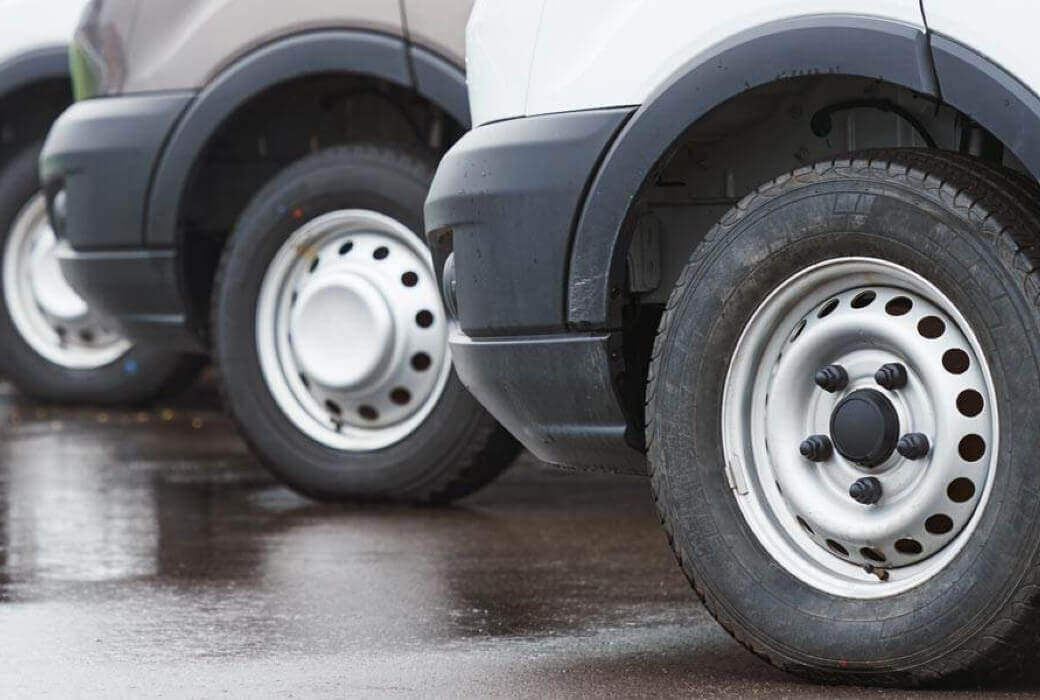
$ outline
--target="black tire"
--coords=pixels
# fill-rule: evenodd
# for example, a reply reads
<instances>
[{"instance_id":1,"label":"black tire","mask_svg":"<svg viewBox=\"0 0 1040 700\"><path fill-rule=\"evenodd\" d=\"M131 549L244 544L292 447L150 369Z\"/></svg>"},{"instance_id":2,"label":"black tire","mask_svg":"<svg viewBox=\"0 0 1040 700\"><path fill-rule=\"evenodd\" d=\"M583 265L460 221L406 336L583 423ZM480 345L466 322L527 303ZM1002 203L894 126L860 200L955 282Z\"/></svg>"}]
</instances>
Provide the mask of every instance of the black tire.
<instances>
[{"instance_id":1,"label":"black tire","mask_svg":"<svg viewBox=\"0 0 1040 700\"><path fill-rule=\"evenodd\" d=\"M425 422L403 440L384 449L365 452L346 452L321 444L297 428L276 403L261 372L256 345L256 307L262 280L275 253L292 232L313 218L341 209L366 209L389 215L421 236L423 205L437 161L432 156L389 145L353 145L331 148L307 157L287 168L257 194L240 217L223 254L216 281L212 307L214 354L224 398L244 437L274 475L299 492L314 499L336 501L386 499L410 502L441 503L464 497L495 479L519 455L519 445L468 393L452 370L443 394ZM294 219L285 212L305 213Z\"/></svg>"},{"instance_id":2,"label":"black tire","mask_svg":"<svg viewBox=\"0 0 1040 700\"><path fill-rule=\"evenodd\" d=\"M168 390L178 390L191 382L202 366L200 358L157 351L135 345L112 363L93 369L74 369L57 364L43 357L32 348L15 326L6 303L0 303L0 372L22 392L38 400L52 402L110 404L143 402ZM36 143L22 151L0 173L0 252L5 250L16 219L25 206L40 193L37 165L41 144ZM3 270L0 264L0 288L3 283Z\"/></svg>"},{"instance_id":3,"label":"black tire","mask_svg":"<svg viewBox=\"0 0 1040 700\"><path fill-rule=\"evenodd\" d=\"M648 448L653 490L665 530L683 570L712 615L742 644L774 665L816 681L913 686L929 683L1014 677L1030 669L1040 643L1040 501L1040 442L1036 414L1040 399L1040 199L1036 185L1019 176L956 154L897 149L805 168L767 184L744 199L713 228L694 254L671 295L655 346L648 387ZM990 366L1001 419L995 475L989 501L963 550L932 578L902 593L874 600L837 597L810 586L780 567L748 528L727 482L721 444L721 406L728 361L751 314L781 281L819 261L849 255L879 257L905 266L932 281L962 312L974 330ZM836 205L841 195L861 196L870 205L853 217Z\"/></svg>"}]
</instances>

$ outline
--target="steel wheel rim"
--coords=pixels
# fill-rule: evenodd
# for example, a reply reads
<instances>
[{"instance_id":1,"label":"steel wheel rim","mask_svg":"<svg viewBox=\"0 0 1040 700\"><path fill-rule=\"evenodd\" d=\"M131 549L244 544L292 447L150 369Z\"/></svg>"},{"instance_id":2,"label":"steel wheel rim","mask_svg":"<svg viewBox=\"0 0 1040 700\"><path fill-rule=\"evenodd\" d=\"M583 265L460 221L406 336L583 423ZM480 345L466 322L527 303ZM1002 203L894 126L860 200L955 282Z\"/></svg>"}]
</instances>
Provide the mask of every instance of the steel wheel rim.
<instances>
[{"instance_id":1,"label":"steel wheel rim","mask_svg":"<svg viewBox=\"0 0 1040 700\"><path fill-rule=\"evenodd\" d=\"M962 314L934 285L910 270L880 259L842 258L814 265L784 281L758 308L743 331L727 373L722 410L723 445L727 471L741 514L764 548L789 572L813 587L835 595L854 598L878 598L897 594L931 579L951 561L970 538L985 507L993 481L999 424L995 391L984 353ZM798 453L799 439L829 430L828 417L842 398L866 388L882 391L898 415L900 434L919 431L931 440L929 454L910 460L896 452L873 469L854 464L836 451L827 461L814 464ZM882 483L885 495L875 506L856 503L845 490L854 480L872 475ZM813 372L833 362L848 369L849 385L832 394L813 384ZM895 360L909 369L906 387L893 391L877 386L873 369ZM940 318L944 327L939 337L926 337L920 327L925 318ZM972 392L982 399L981 410L962 401L962 392ZM981 439L983 452L963 449L967 435ZM968 357L968 369L948 360L953 350ZM856 308L852 300L860 302L872 293L871 301ZM931 336L936 330L928 321L924 328Z\"/></svg>"},{"instance_id":2,"label":"steel wheel rim","mask_svg":"<svg viewBox=\"0 0 1040 700\"><path fill-rule=\"evenodd\" d=\"M16 329L25 342L38 354L50 362L69 369L88 370L100 368L117 360L132 347L128 340L110 329L106 321L90 309L86 303L68 284L61 272L58 260L62 244L56 237L47 218L45 198L38 193L22 209L14 220L4 251L3 295L8 312Z\"/></svg>"},{"instance_id":3,"label":"steel wheel rim","mask_svg":"<svg viewBox=\"0 0 1040 700\"><path fill-rule=\"evenodd\" d=\"M256 345L261 372L275 402L295 426L318 443L341 451L362 452L385 448L404 440L422 425L434 409L445 388L451 368L447 345L449 326L441 302L429 251L410 229L390 217L368 210L341 210L320 216L293 232L272 258L261 284L256 311Z\"/></svg>"}]
</instances>

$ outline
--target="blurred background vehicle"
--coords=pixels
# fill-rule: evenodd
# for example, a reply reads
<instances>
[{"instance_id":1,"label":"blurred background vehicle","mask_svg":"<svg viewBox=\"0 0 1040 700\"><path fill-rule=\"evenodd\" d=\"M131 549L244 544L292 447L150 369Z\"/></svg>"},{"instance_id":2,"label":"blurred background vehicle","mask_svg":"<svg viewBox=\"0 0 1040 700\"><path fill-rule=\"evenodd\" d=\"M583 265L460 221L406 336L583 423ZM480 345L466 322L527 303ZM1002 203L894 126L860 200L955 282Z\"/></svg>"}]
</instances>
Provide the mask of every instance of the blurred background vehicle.
<instances>
[{"instance_id":1,"label":"blurred background vehicle","mask_svg":"<svg viewBox=\"0 0 1040 700\"><path fill-rule=\"evenodd\" d=\"M37 173L37 163L41 145L53 121L72 101L67 44L85 4L84 0L5 0L0 3L0 221L0 285L3 303L0 307L0 369L21 391L42 400L107 402L133 400L159 390L176 364L165 352L141 351L133 347L108 319L88 305L66 282L57 260L59 244L49 224Z\"/></svg>"},{"instance_id":2,"label":"blurred background vehicle","mask_svg":"<svg viewBox=\"0 0 1040 700\"><path fill-rule=\"evenodd\" d=\"M48 140L40 162L55 229L62 240L61 267L76 290L110 317L142 353L210 353L215 363L226 402L246 440L274 473L305 494L321 499L392 498L414 501L447 501L467 494L491 480L511 462L520 447L460 385L447 350L448 323L422 232L422 206L438 158L470 125L463 69L463 34L470 1L372 0L271 3L254 0L93 0L84 14L71 49L77 103L60 118ZM139 367L153 389L179 370L157 361Z\"/></svg>"}]
</instances>

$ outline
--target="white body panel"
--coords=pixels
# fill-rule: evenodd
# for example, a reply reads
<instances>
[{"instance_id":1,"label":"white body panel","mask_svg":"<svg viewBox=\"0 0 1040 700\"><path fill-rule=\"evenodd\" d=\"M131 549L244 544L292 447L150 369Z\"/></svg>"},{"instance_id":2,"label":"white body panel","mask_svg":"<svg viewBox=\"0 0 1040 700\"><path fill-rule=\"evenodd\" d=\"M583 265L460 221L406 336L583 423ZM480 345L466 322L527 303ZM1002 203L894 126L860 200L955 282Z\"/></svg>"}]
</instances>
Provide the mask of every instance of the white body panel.
<instances>
[{"instance_id":1,"label":"white body panel","mask_svg":"<svg viewBox=\"0 0 1040 700\"><path fill-rule=\"evenodd\" d=\"M1040 88L1040 52L1036 40L1036 28L1040 20L1040 4L1032 0L991 0L983 4L975 0L923 0L929 30L948 37L970 48L1000 66L1035 92Z\"/></svg>"},{"instance_id":2,"label":"white body panel","mask_svg":"<svg viewBox=\"0 0 1040 700\"><path fill-rule=\"evenodd\" d=\"M87 0L0 0L0 65L22 54L41 48L67 45Z\"/></svg>"},{"instance_id":3,"label":"white body panel","mask_svg":"<svg viewBox=\"0 0 1040 700\"><path fill-rule=\"evenodd\" d=\"M727 2L679 0L478 0L469 26L468 41L471 103L475 124L512 117L602 107L640 104L682 65L705 50L747 30L773 21L817 15L855 15L890 20L925 29L918 0L731 0Z\"/></svg>"}]
</instances>

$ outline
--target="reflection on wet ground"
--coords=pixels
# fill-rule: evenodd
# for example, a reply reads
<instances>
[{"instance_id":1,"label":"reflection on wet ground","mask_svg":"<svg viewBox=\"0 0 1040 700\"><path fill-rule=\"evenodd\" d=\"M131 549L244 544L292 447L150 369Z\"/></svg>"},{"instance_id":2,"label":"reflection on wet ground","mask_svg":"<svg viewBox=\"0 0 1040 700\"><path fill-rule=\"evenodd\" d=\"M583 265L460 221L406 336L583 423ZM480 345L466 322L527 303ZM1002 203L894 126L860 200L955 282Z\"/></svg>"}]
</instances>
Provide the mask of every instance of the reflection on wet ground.
<instances>
[{"instance_id":1,"label":"reflection on wet ground","mask_svg":"<svg viewBox=\"0 0 1040 700\"><path fill-rule=\"evenodd\" d=\"M525 457L501 482L455 508L427 509L382 506L344 507L312 504L276 484L251 460L207 385L171 404L146 411L63 409L28 405L4 385L0 389L0 654L0 696L36 694L73 695L325 695L510 696L815 695L821 697L857 695L857 689L815 688L789 678L750 656L724 634L697 603L666 547L643 479L556 471Z\"/></svg>"}]
</instances>

